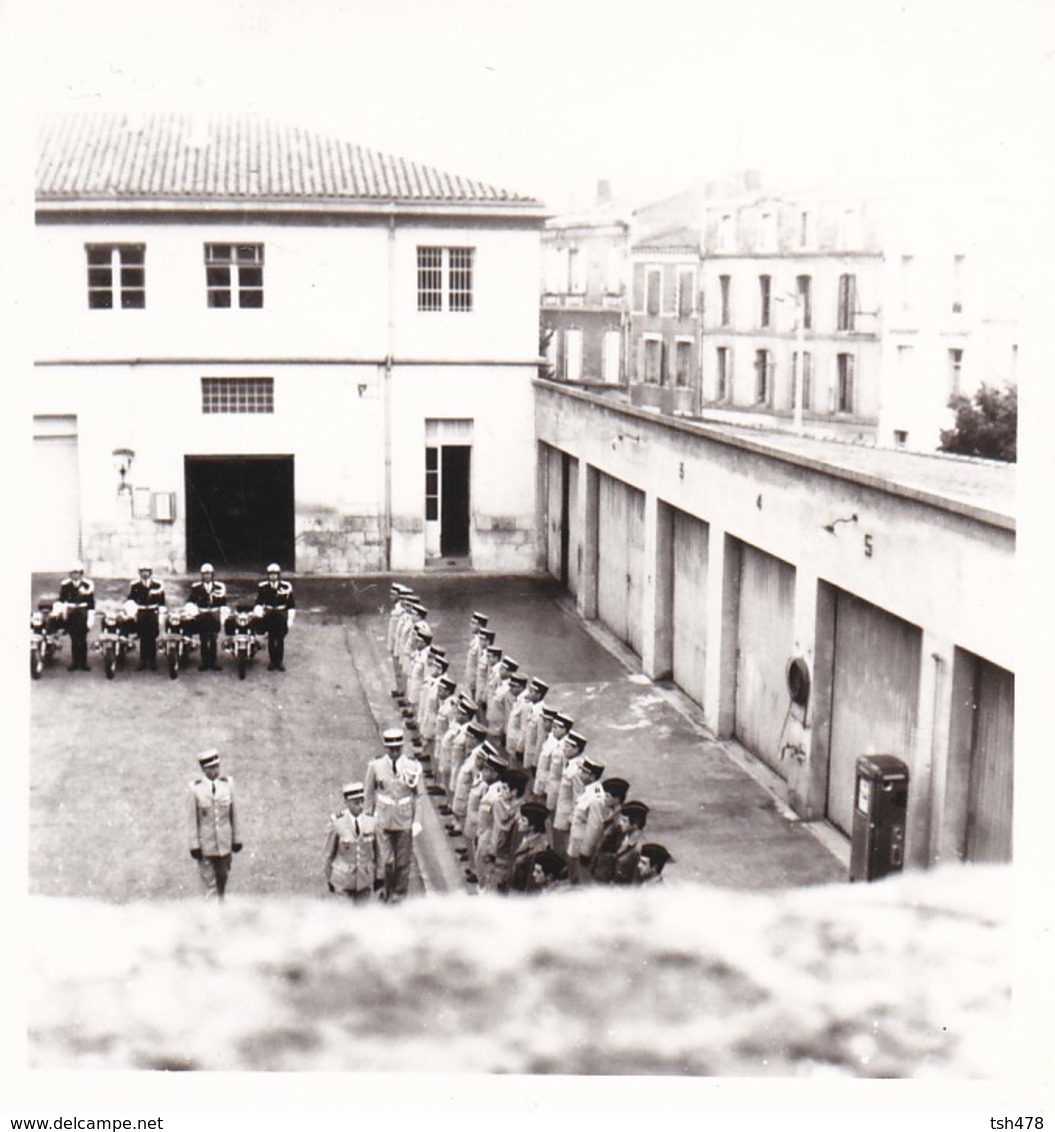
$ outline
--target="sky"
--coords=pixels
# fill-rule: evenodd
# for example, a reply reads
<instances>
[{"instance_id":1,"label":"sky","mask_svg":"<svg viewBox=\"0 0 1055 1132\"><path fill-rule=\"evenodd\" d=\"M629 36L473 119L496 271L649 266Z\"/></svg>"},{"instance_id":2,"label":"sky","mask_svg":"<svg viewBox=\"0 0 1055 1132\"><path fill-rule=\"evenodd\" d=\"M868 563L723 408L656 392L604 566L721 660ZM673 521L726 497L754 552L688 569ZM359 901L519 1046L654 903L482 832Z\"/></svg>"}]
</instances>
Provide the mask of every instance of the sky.
<instances>
[{"instance_id":1,"label":"sky","mask_svg":"<svg viewBox=\"0 0 1055 1132\"><path fill-rule=\"evenodd\" d=\"M998 172L1019 183L1031 181L1049 159L1045 116L1052 104L1050 79L1055 50L1055 5L1041 0L782 0L443 0L189 0L168 6L139 0L36 0L31 4L0 0L11 59L18 71L16 102L25 109L254 111L341 135L356 143L541 197L559 210L590 202L599 179L608 179L617 197L637 203L676 191L695 180L753 167L773 180L808 181L928 172L967 177Z\"/></svg>"}]
</instances>

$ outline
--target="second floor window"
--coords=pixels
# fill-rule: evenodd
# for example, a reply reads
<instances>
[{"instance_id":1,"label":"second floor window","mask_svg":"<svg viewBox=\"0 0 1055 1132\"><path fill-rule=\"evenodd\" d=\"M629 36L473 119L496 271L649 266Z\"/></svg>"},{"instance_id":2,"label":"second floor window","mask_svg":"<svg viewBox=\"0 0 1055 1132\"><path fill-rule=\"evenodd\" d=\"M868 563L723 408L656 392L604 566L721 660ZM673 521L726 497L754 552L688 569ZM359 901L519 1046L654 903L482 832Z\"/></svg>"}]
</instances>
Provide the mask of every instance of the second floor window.
<instances>
[{"instance_id":1,"label":"second floor window","mask_svg":"<svg viewBox=\"0 0 1055 1132\"><path fill-rule=\"evenodd\" d=\"M767 275L759 275L759 282L760 308L760 318L759 325L762 327L769 327L771 319L771 276Z\"/></svg>"},{"instance_id":2,"label":"second floor window","mask_svg":"<svg viewBox=\"0 0 1055 1132\"><path fill-rule=\"evenodd\" d=\"M692 318L695 308L694 298L695 282L695 272L691 270L681 270L678 275L678 317L683 320Z\"/></svg>"},{"instance_id":3,"label":"second floor window","mask_svg":"<svg viewBox=\"0 0 1055 1132\"><path fill-rule=\"evenodd\" d=\"M263 308L263 282L264 248L263 244L205 244L205 257L207 288L207 303L210 308L229 308L236 305L240 308Z\"/></svg>"},{"instance_id":4,"label":"second floor window","mask_svg":"<svg viewBox=\"0 0 1055 1132\"><path fill-rule=\"evenodd\" d=\"M117 244L113 245L89 244L86 249L88 280L88 305L90 309L141 309L145 308L145 244Z\"/></svg>"},{"instance_id":5,"label":"second floor window","mask_svg":"<svg viewBox=\"0 0 1055 1132\"><path fill-rule=\"evenodd\" d=\"M856 291L856 276L851 274L839 275L838 300L837 329L843 331L852 331L855 327L855 318L857 302Z\"/></svg>"},{"instance_id":6,"label":"second floor window","mask_svg":"<svg viewBox=\"0 0 1055 1132\"><path fill-rule=\"evenodd\" d=\"M728 347L718 347L716 351L717 372L716 391L716 400L723 403L731 398L732 385L731 352Z\"/></svg>"},{"instance_id":7,"label":"second floor window","mask_svg":"<svg viewBox=\"0 0 1055 1132\"><path fill-rule=\"evenodd\" d=\"M731 311L730 304L731 278L728 274L719 276L720 292L720 326L730 326Z\"/></svg>"},{"instance_id":8,"label":"second floor window","mask_svg":"<svg viewBox=\"0 0 1055 1132\"><path fill-rule=\"evenodd\" d=\"M474 247L441 247L419 246L417 250L417 310L422 311L472 312L473 308L474 268Z\"/></svg>"},{"instance_id":9,"label":"second floor window","mask_svg":"<svg viewBox=\"0 0 1055 1132\"><path fill-rule=\"evenodd\" d=\"M837 374L836 411L842 413L854 413L854 356L849 354L841 353L837 355Z\"/></svg>"},{"instance_id":10,"label":"second floor window","mask_svg":"<svg viewBox=\"0 0 1055 1132\"><path fill-rule=\"evenodd\" d=\"M803 329L810 329L812 325L811 286L811 277L807 275L799 275L797 279L799 310L798 315Z\"/></svg>"}]
</instances>

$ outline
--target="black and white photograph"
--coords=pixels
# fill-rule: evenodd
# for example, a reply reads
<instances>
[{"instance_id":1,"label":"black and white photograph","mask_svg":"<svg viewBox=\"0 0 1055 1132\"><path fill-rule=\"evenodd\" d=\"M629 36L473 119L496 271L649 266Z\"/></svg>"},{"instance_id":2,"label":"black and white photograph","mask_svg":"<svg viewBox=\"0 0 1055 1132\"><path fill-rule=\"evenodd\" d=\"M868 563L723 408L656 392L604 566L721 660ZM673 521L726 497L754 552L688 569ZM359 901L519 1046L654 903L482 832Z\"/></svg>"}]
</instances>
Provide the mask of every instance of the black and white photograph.
<instances>
[{"instance_id":1,"label":"black and white photograph","mask_svg":"<svg viewBox=\"0 0 1055 1132\"><path fill-rule=\"evenodd\" d=\"M1052 677L1044 527L1054 405L1042 373L1055 10L1045 2L600 0L220 0L179 4L48 1L0 7L3 37L5 469L5 591L30 630L4 651L10 711L6 1086L0 1106L14 1117L135 1117L127 1128L189 1129L162 1116L238 1114L237 1128L398 1112L584 1113L770 1121L782 1114L931 1112L940 1127L1039 1128L1054 1115L1050 889L1041 730Z\"/></svg>"}]
</instances>

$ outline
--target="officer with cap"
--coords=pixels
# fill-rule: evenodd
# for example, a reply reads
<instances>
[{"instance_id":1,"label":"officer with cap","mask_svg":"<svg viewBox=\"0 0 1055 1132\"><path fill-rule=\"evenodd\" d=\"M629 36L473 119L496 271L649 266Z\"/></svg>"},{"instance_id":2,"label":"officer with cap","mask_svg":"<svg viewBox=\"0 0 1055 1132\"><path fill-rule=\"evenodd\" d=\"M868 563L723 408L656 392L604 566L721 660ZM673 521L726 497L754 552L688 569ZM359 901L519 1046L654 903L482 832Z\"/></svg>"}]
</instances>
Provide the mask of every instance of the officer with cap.
<instances>
[{"instance_id":1,"label":"officer with cap","mask_svg":"<svg viewBox=\"0 0 1055 1132\"><path fill-rule=\"evenodd\" d=\"M93 581L85 576L83 563L77 561L72 564L68 575L60 584L58 600L62 606L66 629L71 641L71 661L68 671L89 671L87 636L94 623L95 593Z\"/></svg>"},{"instance_id":2,"label":"officer with cap","mask_svg":"<svg viewBox=\"0 0 1055 1132\"><path fill-rule=\"evenodd\" d=\"M448 836L455 836L464 832L468 816L468 802L473 787L478 780L486 758L486 729L473 720L464 725L465 740L461 747L464 756L459 760L457 746L452 753L455 760L452 765L451 784L453 820L447 826Z\"/></svg>"},{"instance_id":3,"label":"officer with cap","mask_svg":"<svg viewBox=\"0 0 1055 1132\"><path fill-rule=\"evenodd\" d=\"M232 862L232 853L239 853L242 848L235 802L233 780L220 772L219 752L213 747L197 755L202 776L190 783L189 809L190 855L197 862L206 898L223 899Z\"/></svg>"},{"instance_id":4,"label":"officer with cap","mask_svg":"<svg viewBox=\"0 0 1055 1132\"><path fill-rule=\"evenodd\" d=\"M567 853L573 813L577 802L584 789L599 779L604 770L605 765L583 755L587 740L576 732L572 732L565 738L564 745L576 753L568 759L561 774L553 821L553 847L560 852Z\"/></svg>"},{"instance_id":5,"label":"officer with cap","mask_svg":"<svg viewBox=\"0 0 1055 1132\"><path fill-rule=\"evenodd\" d=\"M407 895L412 855L412 839L416 831L418 806L424 794L421 763L403 752L404 734L400 728L388 728L382 734L384 751L368 763L365 780L365 811L376 818L376 834L378 846L378 866L382 876L382 900L397 904Z\"/></svg>"},{"instance_id":6,"label":"officer with cap","mask_svg":"<svg viewBox=\"0 0 1055 1132\"><path fill-rule=\"evenodd\" d=\"M604 836L616 823L619 811L629 790L629 785L624 779L613 777L602 780L600 792L593 788L587 788L581 794L574 808L568 846L569 867L573 883L584 884L593 881L593 867Z\"/></svg>"},{"instance_id":7,"label":"officer with cap","mask_svg":"<svg viewBox=\"0 0 1055 1132\"><path fill-rule=\"evenodd\" d=\"M346 784L342 790L345 807L330 817L324 854L324 869L329 891L341 893L352 899L355 904L371 900L377 878L377 861L376 818L364 813L365 785L357 781Z\"/></svg>"},{"instance_id":8,"label":"officer with cap","mask_svg":"<svg viewBox=\"0 0 1055 1132\"><path fill-rule=\"evenodd\" d=\"M543 731L544 698L549 689L549 684L535 676L529 682L525 692L526 706L524 711L521 740L521 753L519 757L526 769L533 773L537 765L538 751L548 731Z\"/></svg>"},{"instance_id":9,"label":"officer with cap","mask_svg":"<svg viewBox=\"0 0 1055 1132\"><path fill-rule=\"evenodd\" d=\"M539 799L544 801L551 813L555 805L559 783L559 773L553 781L553 762L561 750L564 738L569 734L574 724L574 720L565 714L548 707L544 712L544 718L549 719L549 731L539 750L538 760L535 772L534 793Z\"/></svg>"},{"instance_id":10,"label":"officer with cap","mask_svg":"<svg viewBox=\"0 0 1055 1132\"><path fill-rule=\"evenodd\" d=\"M137 636L139 641L140 655L138 670L157 670L156 648L160 627L160 610L166 607L166 598L163 587L153 577L152 567L144 561L138 568L138 579L131 583L126 605L127 612L135 618Z\"/></svg>"},{"instance_id":11,"label":"officer with cap","mask_svg":"<svg viewBox=\"0 0 1055 1132\"><path fill-rule=\"evenodd\" d=\"M200 567L200 579L191 586L187 600L197 608L196 628L201 646L201 659L199 671L220 671L217 661L217 639L221 624L229 612L227 604L227 589L225 583L216 579L213 564L205 561Z\"/></svg>"},{"instance_id":12,"label":"officer with cap","mask_svg":"<svg viewBox=\"0 0 1055 1132\"><path fill-rule=\"evenodd\" d=\"M285 671L284 660L284 644L285 638L295 619L295 601L292 584L281 578L281 566L276 562L270 562L266 568L266 577L258 583L254 611L268 637L269 671Z\"/></svg>"},{"instance_id":13,"label":"officer with cap","mask_svg":"<svg viewBox=\"0 0 1055 1132\"><path fill-rule=\"evenodd\" d=\"M386 638L386 645L391 656L395 661L396 654L396 641L397 631L402 614L402 601L406 594L410 592L410 588L399 582L393 582L390 587L390 597L392 604L387 623ZM392 695L397 695L399 690L394 690Z\"/></svg>"},{"instance_id":14,"label":"officer with cap","mask_svg":"<svg viewBox=\"0 0 1055 1132\"><path fill-rule=\"evenodd\" d=\"M637 871L637 863L649 812L649 808L643 801L632 799L623 803L613 824L604 833L592 867L592 875L595 883L625 885L632 884Z\"/></svg>"},{"instance_id":15,"label":"officer with cap","mask_svg":"<svg viewBox=\"0 0 1055 1132\"><path fill-rule=\"evenodd\" d=\"M486 629L489 619L487 615L479 612L473 612L470 623L470 636L466 656L464 675L464 683L470 694L474 696L477 665L482 644L480 633L480 629Z\"/></svg>"}]
</instances>

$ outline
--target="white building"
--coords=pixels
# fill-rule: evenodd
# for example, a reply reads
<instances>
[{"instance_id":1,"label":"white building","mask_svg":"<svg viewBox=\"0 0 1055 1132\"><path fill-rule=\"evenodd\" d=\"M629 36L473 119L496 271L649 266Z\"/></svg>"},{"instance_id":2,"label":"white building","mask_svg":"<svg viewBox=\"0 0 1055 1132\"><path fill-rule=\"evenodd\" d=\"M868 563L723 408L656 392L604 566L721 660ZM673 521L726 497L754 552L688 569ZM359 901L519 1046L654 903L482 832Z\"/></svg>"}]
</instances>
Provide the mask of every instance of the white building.
<instances>
[{"instance_id":1,"label":"white building","mask_svg":"<svg viewBox=\"0 0 1055 1132\"><path fill-rule=\"evenodd\" d=\"M532 380L537 372L541 205L530 198L294 128L246 119L211 120L155 115L63 117L42 125L38 163L34 406L36 513L50 516L38 532L31 565L38 570L64 569L78 555L99 575L128 573L142 557L164 572L186 572L207 557L223 568L258 568L270 558L302 573L421 568L439 557L465 559L477 570L531 570L535 564L535 460Z\"/></svg>"}]
</instances>

